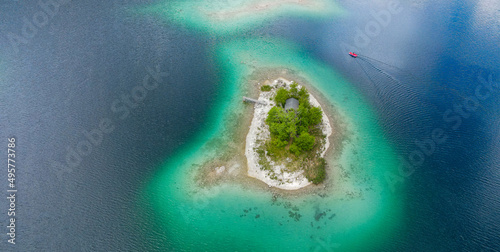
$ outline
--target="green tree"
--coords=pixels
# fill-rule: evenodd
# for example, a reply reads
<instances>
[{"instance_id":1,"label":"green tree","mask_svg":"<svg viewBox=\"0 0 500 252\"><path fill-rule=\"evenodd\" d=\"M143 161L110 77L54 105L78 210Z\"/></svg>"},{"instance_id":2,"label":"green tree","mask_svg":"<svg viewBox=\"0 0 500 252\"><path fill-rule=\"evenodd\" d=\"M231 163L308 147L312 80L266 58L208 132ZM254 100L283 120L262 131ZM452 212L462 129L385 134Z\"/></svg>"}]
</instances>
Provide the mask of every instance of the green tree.
<instances>
[{"instance_id":1,"label":"green tree","mask_svg":"<svg viewBox=\"0 0 500 252\"><path fill-rule=\"evenodd\" d=\"M296 137L298 128L298 122L299 118L298 118L296 113L295 110L292 110L287 113L287 117L286 122L287 132L289 136L289 139L292 139Z\"/></svg>"},{"instance_id":2,"label":"green tree","mask_svg":"<svg viewBox=\"0 0 500 252\"><path fill-rule=\"evenodd\" d=\"M306 88L302 86L299 92L298 93L299 98L302 99L307 99L309 98L309 94Z\"/></svg>"},{"instance_id":3,"label":"green tree","mask_svg":"<svg viewBox=\"0 0 500 252\"><path fill-rule=\"evenodd\" d=\"M312 126L316 125L320 123L322 119L322 112L320 108L316 107L307 107L308 104L303 103L299 105L298 113L299 113L302 125L308 129L311 125ZM304 130L299 131L300 132Z\"/></svg>"},{"instance_id":4,"label":"green tree","mask_svg":"<svg viewBox=\"0 0 500 252\"><path fill-rule=\"evenodd\" d=\"M282 87L283 88L278 89L278 90L274 99L276 103L284 107L286 101L290 96L290 92L286 89Z\"/></svg>"},{"instance_id":5,"label":"green tree","mask_svg":"<svg viewBox=\"0 0 500 252\"><path fill-rule=\"evenodd\" d=\"M277 107L273 107L269 112L265 122L269 125L269 129L272 137L279 139L280 141L284 141L288 142L290 139L295 137L297 133L297 121L298 119L295 111L291 111L286 113L283 108Z\"/></svg>"},{"instance_id":6,"label":"green tree","mask_svg":"<svg viewBox=\"0 0 500 252\"><path fill-rule=\"evenodd\" d=\"M298 114L300 118L300 125L302 128L303 129L298 132L307 131L308 129L309 124L310 112L309 110L304 103L299 103Z\"/></svg>"},{"instance_id":7,"label":"green tree","mask_svg":"<svg viewBox=\"0 0 500 252\"><path fill-rule=\"evenodd\" d=\"M311 108L311 106L308 98L306 97L303 97L299 98L299 106L301 105L306 108L309 109Z\"/></svg>"},{"instance_id":8,"label":"green tree","mask_svg":"<svg viewBox=\"0 0 500 252\"><path fill-rule=\"evenodd\" d=\"M296 138L294 142L301 150L308 151L312 149L314 145L315 139L315 137L306 132L302 132L299 137Z\"/></svg>"},{"instance_id":9,"label":"green tree","mask_svg":"<svg viewBox=\"0 0 500 252\"><path fill-rule=\"evenodd\" d=\"M320 108L318 107L314 107L309 110L309 126L318 125L322 120L322 112Z\"/></svg>"},{"instance_id":10,"label":"green tree","mask_svg":"<svg viewBox=\"0 0 500 252\"><path fill-rule=\"evenodd\" d=\"M271 123L269 126L270 131L272 139L278 139L281 141L287 141L290 139L286 123Z\"/></svg>"},{"instance_id":11,"label":"green tree","mask_svg":"<svg viewBox=\"0 0 500 252\"><path fill-rule=\"evenodd\" d=\"M290 89L289 93L290 92L289 96L297 99L301 98L299 96L298 84L296 82L292 82L291 86L290 84Z\"/></svg>"},{"instance_id":12,"label":"green tree","mask_svg":"<svg viewBox=\"0 0 500 252\"><path fill-rule=\"evenodd\" d=\"M279 121L281 115L280 114L284 112L283 108L277 107L276 106L272 108L271 109L268 113L268 115L266 119L266 123L269 125L272 123L280 122Z\"/></svg>"}]
</instances>

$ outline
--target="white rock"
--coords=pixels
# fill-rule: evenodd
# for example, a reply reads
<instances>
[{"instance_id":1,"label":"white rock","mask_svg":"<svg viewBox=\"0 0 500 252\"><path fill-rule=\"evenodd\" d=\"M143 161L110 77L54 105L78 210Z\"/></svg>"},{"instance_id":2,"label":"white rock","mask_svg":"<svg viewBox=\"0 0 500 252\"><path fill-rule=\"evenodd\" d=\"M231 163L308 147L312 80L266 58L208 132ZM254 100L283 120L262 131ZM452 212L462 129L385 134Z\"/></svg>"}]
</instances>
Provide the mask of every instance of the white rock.
<instances>
[{"instance_id":1,"label":"white rock","mask_svg":"<svg viewBox=\"0 0 500 252\"><path fill-rule=\"evenodd\" d=\"M222 166L220 167L216 167L215 170L217 174L222 174L220 173L224 172L225 168L225 166Z\"/></svg>"}]
</instances>

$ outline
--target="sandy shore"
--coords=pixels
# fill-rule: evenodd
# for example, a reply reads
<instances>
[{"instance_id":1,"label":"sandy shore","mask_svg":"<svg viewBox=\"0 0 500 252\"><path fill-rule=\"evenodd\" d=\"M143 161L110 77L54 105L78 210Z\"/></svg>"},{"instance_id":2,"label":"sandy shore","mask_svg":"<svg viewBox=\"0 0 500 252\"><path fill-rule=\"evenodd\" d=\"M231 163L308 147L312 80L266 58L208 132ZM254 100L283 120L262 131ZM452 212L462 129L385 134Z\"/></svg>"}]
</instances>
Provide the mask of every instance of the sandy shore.
<instances>
[{"instance_id":1,"label":"sandy shore","mask_svg":"<svg viewBox=\"0 0 500 252\"><path fill-rule=\"evenodd\" d=\"M277 180L271 178L268 171L261 170L257 160L259 160L257 152L255 151L270 135L269 129L265 121L266 118L269 111L275 104L272 98L275 95L276 89L270 92L261 92L259 96L258 100L263 102L267 105L257 104L254 105L254 114L246 140L245 149L245 154L247 159L248 169L248 176L256 178L264 182L270 186L286 190L296 190L307 186L311 184L303 175L302 172L295 172L291 173L282 170L283 166L281 165L274 165L270 162L274 172L277 176ZM328 118L320 104L310 92L309 100L312 106L320 107L323 112L323 119L320 125L323 132L326 136L326 143L320 157L324 157L326 152L330 146L329 138L332 133L332 128ZM282 86L286 84L288 88L291 83L292 82L283 78L278 78L269 85L274 86Z\"/></svg>"}]
</instances>

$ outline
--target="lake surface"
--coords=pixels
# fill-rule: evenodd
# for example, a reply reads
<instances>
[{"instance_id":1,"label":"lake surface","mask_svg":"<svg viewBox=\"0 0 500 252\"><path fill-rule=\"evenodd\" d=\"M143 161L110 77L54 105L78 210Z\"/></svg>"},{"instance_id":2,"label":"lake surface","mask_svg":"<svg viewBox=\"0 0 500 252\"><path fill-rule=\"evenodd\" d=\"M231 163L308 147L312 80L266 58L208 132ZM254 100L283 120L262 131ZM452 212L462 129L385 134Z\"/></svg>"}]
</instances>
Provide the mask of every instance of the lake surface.
<instances>
[{"instance_id":1,"label":"lake surface","mask_svg":"<svg viewBox=\"0 0 500 252\"><path fill-rule=\"evenodd\" d=\"M96 1L73 1L63 5L34 36L15 48L8 38L8 32L22 34L23 17L32 18L42 7L13 1L0 4L3 21L0 25L0 133L2 137L16 137L18 144L18 242L14 247L4 241L0 243L0 251L384 251L498 251L500 228L500 133L499 4L494 1L458 1L452 2L404 1L396 8L387 1L365 2L337 1L319 14L294 8L219 26L211 24L195 15L196 6L205 6L196 1L176 2L131 1L116 3ZM298 196L278 196L263 188L224 181L216 187L200 188L194 180L197 168L220 147L214 139L233 127L229 122L231 116L246 110L240 99L254 69L283 68L306 80L331 105L339 111L349 128L349 137L339 158L328 160L351 175L341 183L329 185L320 193ZM68 163L67 157L102 121L109 119L114 128L78 162ZM166 76L135 105L126 105L128 114L116 107L154 71L167 72ZM355 59L346 54L352 50L361 55ZM1 201L0 208L7 209L7 201ZM224 2L214 0L210 8Z\"/></svg>"}]
</instances>

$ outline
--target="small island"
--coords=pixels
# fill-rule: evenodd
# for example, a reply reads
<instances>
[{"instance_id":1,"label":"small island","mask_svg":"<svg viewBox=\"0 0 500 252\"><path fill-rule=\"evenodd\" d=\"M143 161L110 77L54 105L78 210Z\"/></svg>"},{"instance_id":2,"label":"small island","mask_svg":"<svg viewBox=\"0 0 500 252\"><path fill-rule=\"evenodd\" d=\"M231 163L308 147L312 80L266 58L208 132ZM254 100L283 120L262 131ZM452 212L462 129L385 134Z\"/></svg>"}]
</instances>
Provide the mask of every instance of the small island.
<instances>
[{"instance_id":1,"label":"small island","mask_svg":"<svg viewBox=\"0 0 500 252\"><path fill-rule=\"evenodd\" d=\"M279 78L269 85L261 85L259 98L255 103L254 114L246 140L245 150L248 166L248 175L258 179L273 187L288 190L296 190L312 184L319 184L326 179L326 162L324 158L326 152L330 145L328 138L332 133L332 128L328 119L318 101L302 86L295 82L289 81L283 78Z\"/></svg>"}]
</instances>

